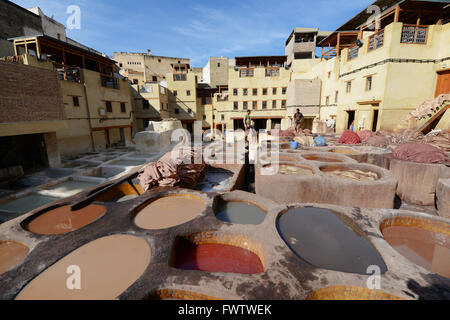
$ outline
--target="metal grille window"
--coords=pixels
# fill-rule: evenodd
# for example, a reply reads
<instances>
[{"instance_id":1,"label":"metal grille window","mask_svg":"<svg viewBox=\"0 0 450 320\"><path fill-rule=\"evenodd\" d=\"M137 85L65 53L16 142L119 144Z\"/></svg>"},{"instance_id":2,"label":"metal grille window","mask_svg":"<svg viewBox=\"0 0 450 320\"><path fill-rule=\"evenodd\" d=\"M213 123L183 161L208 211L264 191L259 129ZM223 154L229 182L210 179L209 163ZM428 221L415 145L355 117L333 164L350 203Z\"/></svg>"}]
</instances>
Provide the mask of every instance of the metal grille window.
<instances>
[{"instance_id":1,"label":"metal grille window","mask_svg":"<svg viewBox=\"0 0 450 320\"><path fill-rule=\"evenodd\" d=\"M124 113L126 113L126 104L124 103L120 103L121 112Z\"/></svg>"},{"instance_id":2,"label":"metal grille window","mask_svg":"<svg viewBox=\"0 0 450 320\"><path fill-rule=\"evenodd\" d=\"M262 109L267 109L267 101L263 101L262 104Z\"/></svg>"},{"instance_id":3,"label":"metal grille window","mask_svg":"<svg viewBox=\"0 0 450 320\"><path fill-rule=\"evenodd\" d=\"M274 100L272 102L272 108L275 109L277 108L277 102L278 101Z\"/></svg>"},{"instance_id":4,"label":"metal grille window","mask_svg":"<svg viewBox=\"0 0 450 320\"><path fill-rule=\"evenodd\" d=\"M238 102L234 102L233 106L234 104L234 110L238 110Z\"/></svg>"},{"instance_id":5,"label":"metal grille window","mask_svg":"<svg viewBox=\"0 0 450 320\"><path fill-rule=\"evenodd\" d=\"M253 89L253 96L257 96L258 94L258 89Z\"/></svg>"},{"instance_id":6,"label":"metal grille window","mask_svg":"<svg viewBox=\"0 0 450 320\"><path fill-rule=\"evenodd\" d=\"M384 30L382 30L377 33L373 35L369 38L369 45L368 50L369 52L379 48L383 46L384 42Z\"/></svg>"},{"instance_id":7,"label":"metal grille window","mask_svg":"<svg viewBox=\"0 0 450 320\"><path fill-rule=\"evenodd\" d=\"M270 68L266 68L266 77L276 77L280 75L280 69L277 67L268 67Z\"/></svg>"},{"instance_id":8,"label":"metal grille window","mask_svg":"<svg viewBox=\"0 0 450 320\"><path fill-rule=\"evenodd\" d=\"M101 75L101 85L104 87L116 89L119 89L119 83L117 78L106 76Z\"/></svg>"},{"instance_id":9,"label":"metal grille window","mask_svg":"<svg viewBox=\"0 0 450 320\"><path fill-rule=\"evenodd\" d=\"M254 111L255 110L257 109L258 102L257 101L253 101L252 106Z\"/></svg>"},{"instance_id":10,"label":"metal grille window","mask_svg":"<svg viewBox=\"0 0 450 320\"><path fill-rule=\"evenodd\" d=\"M248 109L248 102L243 102L243 109L246 110Z\"/></svg>"},{"instance_id":11,"label":"metal grille window","mask_svg":"<svg viewBox=\"0 0 450 320\"><path fill-rule=\"evenodd\" d=\"M175 74L173 75L174 81L186 81L187 77L186 79L186 74Z\"/></svg>"},{"instance_id":12,"label":"metal grille window","mask_svg":"<svg viewBox=\"0 0 450 320\"><path fill-rule=\"evenodd\" d=\"M402 34L401 43L418 44L426 44L427 40L428 27L424 26L410 25L404 25L402 30Z\"/></svg>"},{"instance_id":13,"label":"metal grille window","mask_svg":"<svg viewBox=\"0 0 450 320\"><path fill-rule=\"evenodd\" d=\"M248 95L248 89L243 89L243 95L246 96Z\"/></svg>"},{"instance_id":14,"label":"metal grille window","mask_svg":"<svg viewBox=\"0 0 450 320\"><path fill-rule=\"evenodd\" d=\"M287 104L286 100L282 100L282 108L285 109L286 108L286 104Z\"/></svg>"},{"instance_id":15,"label":"metal grille window","mask_svg":"<svg viewBox=\"0 0 450 320\"><path fill-rule=\"evenodd\" d=\"M110 101L106 101L105 104L106 104L106 108L107 112L112 113L112 103Z\"/></svg>"},{"instance_id":16,"label":"metal grille window","mask_svg":"<svg viewBox=\"0 0 450 320\"><path fill-rule=\"evenodd\" d=\"M355 47L350 48L348 52L348 60L351 60L358 57L359 49L359 47L357 46L353 46Z\"/></svg>"},{"instance_id":17,"label":"metal grille window","mask_svg":"<svg viewBox=\"0 0 450 320\"><path fill-rule=\"evenodd\" d=\"M240 77L253 77L254 75L254 68L244 68L240 69Z\"/></svg>"}]
</instances>

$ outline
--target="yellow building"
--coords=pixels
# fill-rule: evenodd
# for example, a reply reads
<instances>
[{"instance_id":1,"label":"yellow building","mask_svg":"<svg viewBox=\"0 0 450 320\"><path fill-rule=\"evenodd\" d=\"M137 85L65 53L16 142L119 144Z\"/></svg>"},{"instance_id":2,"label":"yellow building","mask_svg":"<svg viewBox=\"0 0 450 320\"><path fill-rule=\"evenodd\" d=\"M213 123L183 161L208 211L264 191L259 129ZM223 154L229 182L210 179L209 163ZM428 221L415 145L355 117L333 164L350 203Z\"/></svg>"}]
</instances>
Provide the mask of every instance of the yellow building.
<instances>
[{"instance_id":1,"label":"yellow building","mask_svg":"<svg viewBox=\"0 0 450 320\"><path fill-rule=\"evenodd\" d=\"M55 71L60 80L63 100L68 128L57 132L57 138L61 153L64 157L95 150L101 150L113 145L125 145L130 143L132 135L133 118L131 94L129 82L116 76L114 69L115 61L96 53L47 36L33 36L13 39L16 56L21 56L24 64Z\"/></svg>"},{"instance_id":2,"label":"yellow building","mask_svg":"<svg viewBox=\"0 0 450 320\"><path fill-rule=\"evenodd\" d=\"M168 89L157 83L148 83L144 85L132 85L133 103L133 107L136 123L135 122L137 132L144 131L147 127L149 121L160 121L164 119L170 118L168 94Z\"/></svg>"},{"instance_id":3,"label":"yellow building","mask_svg":"<svg viewBox=\"0 0 450 320\"><path fill-rule=\"evenodd\" d=\"M251 117L255 124L256 130L265 129L269 130L279 124L285 127L287 124L286 114L287 104L287 89L290 78L290 72L286 65L286 56L263 56L261 57L237 57L235 60L235 66L229 68L228 88L219 88L219 92L217 92L214 99L213 114L210 115L214 122L214 128L218 128L224 130L236 130L244 127L243 121L244 117L248 110L252 112Z\"/></svg>"},{"instance_id":4,"label":"yellow building","mask_svg":"<svg viewBox=\"0 0 450 320\"><path fill-rule=\"evenodd\" d=\"M313 67L309 75L319 77L322 81L321 105L334 105L337 113L337 131L341 132L353 127L355 131L362 130L387 130L394 131L409 128L419 129L426 121L434 123L428 129L450 129L450 111L444 112L448 105L444 105L437 113L422 121L404 121L407 115L425 101L434 99L437 95L449 93L450 23L444 24L443 18L449 10L447 1L398 1L395 5L385 10L372 25L373 31L366 22L370 16L365 10L350 20L321 42L322 50L322 61ZM383 7L386 1L379 0L373 4ZM329 113L325 113L321 118L325 119ZM297 72L294 64L293 73Z\"/></svg>"}]
</instances>

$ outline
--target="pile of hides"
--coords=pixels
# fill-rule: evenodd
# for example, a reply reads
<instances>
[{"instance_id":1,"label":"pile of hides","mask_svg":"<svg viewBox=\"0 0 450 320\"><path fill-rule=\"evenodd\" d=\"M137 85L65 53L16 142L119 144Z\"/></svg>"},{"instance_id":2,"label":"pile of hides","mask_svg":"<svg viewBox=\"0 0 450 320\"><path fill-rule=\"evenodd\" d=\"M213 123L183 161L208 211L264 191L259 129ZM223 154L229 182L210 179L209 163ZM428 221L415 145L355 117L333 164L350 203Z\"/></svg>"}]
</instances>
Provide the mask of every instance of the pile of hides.
<instances>
[{"instance_id":1,"label":"pile of hides","mask_svg":"<svg viewBox=\"0 0 450 320\"><path fill-rule=\"evenodd\" d=\"M446 154L436 147L428 144L420 143L411 143L409 144L405 144L398 147L394 150L393 155L396 158L402 160L420 163L432 164L437 163L441 163L449 161L449 159Z\"/></svg>"},{"instance_id":2,"label":"pile of hides","mask_svg":"<svg viewBox=\"0 0 450 320\"><path fill-rule=\"evenodd\" d=\"M437 111L438 111L445 101L450 101L450 94L442 94L433 100L430 100L426 101L420 105L417 109L413 111L406 117L405 122L407 122L413 118L419 120L429 117L430 117Z\"/></svg>"},{"instance_id":3,"label":"pile of hides","mask_svg":"<svg viewBox=\"0 0 450 320\"><path fill-rule=\"evenodd\" d=\"M269 133L273 136L284 137L292 138L295 137L295 133L294 131L289 129L287 130L274 129Z\"/></svg>"},{"instance_id":4,"label":"pile of hides","mask_svg":"<svg viewBox=\"0 0 450 320\"><path fill-rule=\"evenodd\" d=\"M317 147L323 147L327 146L327 142L325 138L321 136L319 136L314 139L314 146Z\"/></svg>"},{"instance_id":5,"label":"pile of hides","mask_svg":"<svg viewBox=\"0 0 450 320\"><path fill-rule=\"evenodd\" d=\"M389 139L383 136L377 136L377 135L368 139L365 143L365 145L371 146L373 147L386 148L391 144Z\"/></svg>"},{"instance_id":6,"label":"pile of hides","mask_svg":"<svg viewBox=\"0 0 450 320\"><path fill-rule=\"evenodd\" d=\"M170 152L166 153L161 159L145 168L143 172L141 172L138 178L144 192L156 186L167 187L182 186L191 187L202 181L205 176L206 165L202 156L201 148L192 148L183 146L179 146Z\"/></svg>"},{"instance_id":7,"label":"pile of hides","mask_svg":"<svg viewBox=\"0 0 450 320\"><path fill-rule=\"evenodd\" d=\"M348 131L344 132L338 142L340 144L345 144L352 145L361 143L361 138L355 133L351 131Z\"/></svg>"},{"instance_id":8,"label":"pile of hides","mask_svg":"<svg viewBox=\"0 0 450 320\"><path fill-rule=\"evenodd\" d=\"M422 142L425 143L432 145L436 147L445 152L450 152L450 132L444 133L446 132L438 131L434 131L425 136L425 137Z\"/></svg>"},{"instance_id":9,"label":"pile of hides","mask_svg":"<svg viewBox=\"0 0 450 320\"><path fill-rule=\"evenodd\" d=\"M371 131L367 130L362 131L358 132L358 136L359 136L362 142L367 142L368 140L369 139L375 136L375 133Z\"/></svg>"},{"instance_id":10,"label":"pile of hides","mask_svg":"<svg viewBox=\"0 0 450 320\"><path fill-rule=\"evenodd\" d=\"M298 136L294 138L294 141L299 143L300 144L305 147L310 147L314 145L314 137L312 136L308 136L304 135L302 136Z\"/></svg>"}]
</instances>

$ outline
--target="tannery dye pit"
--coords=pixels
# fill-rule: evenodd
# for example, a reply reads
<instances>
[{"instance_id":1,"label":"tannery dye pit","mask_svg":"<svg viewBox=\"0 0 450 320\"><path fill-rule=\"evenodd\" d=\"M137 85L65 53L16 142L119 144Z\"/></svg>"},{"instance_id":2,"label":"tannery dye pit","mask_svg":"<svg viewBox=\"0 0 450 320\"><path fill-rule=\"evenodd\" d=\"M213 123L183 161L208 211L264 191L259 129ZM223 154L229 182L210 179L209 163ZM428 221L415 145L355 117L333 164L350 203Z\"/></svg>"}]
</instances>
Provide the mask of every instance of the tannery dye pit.
<instances>
[{"instance_id":1,"label":"tannery dye pit","mask_svg":"<svg viewBox=\"0 0 450 320\"><path fill-rule=\"evenodd\" d=\"M381 227L383 235L388 243L397 251L409 260L425 269L443 276L450 278L450 225L434 221L417 218L400 217L388 219L382 223Z\"/></svg>"},{"instance_id":2,"label":"tannery dye pit","mask_svg":"<svg viewBox=\"0 0 450 320\"><path fill-rule=\"evenodd\" d=\"M257 225L262 223L266 217L266 213L260 208L255 204L249 202L241 201L220 201L216 209L216 216L219 220L230 223L241 224Z\"/></svg>"},{"instance_id":3,"label":"tannery dye pit","mask_svg":"<svg viewBox=\"0 0 450 320\"><path fill-rule=\"evenodd\" d=\"M263 273L264 269L260 258L254 253L246 249L229 245L217 243L204 243L196 244L186 239L180 238L175 247L174 260L172 265L176 268L186 270L193 270L213 272L219 272L245 274L256 274Z\"/></svg>"},{"instance_id":4,"label":"tannery dye pit","mask_svg":"<svg viewBox=\"0 0 450 320\"><path fill-rule=\"evenodd\" d=\"M379 254L363 234L361 230L354 230L344 223L336 214L329 210L309 207L303 208L294 208L281 215L277 222L277 227L281 237L296 255L307 262L317 267L344 272L366 274L369 267L374 265L379 266L382 273L386 272L387 268L383 260Z\"/></svg>"},{"instance_id":5,"label":"tannery dye pit","mask_svg":"<svg viewBox=\"0 0 450 320\"><path fill-rule=\"evenodd\" d=\"M30 249L25 245L21 243L14 241L0 241L0 275L22 262L26 257Z\"/></svg>"},{"instance_id":6,"label":"tannery dye pit","mask_svg":"<svg viewBox=\"0 0 450 320\"><path fill-rule=\"evenodd\" d=\"M325 167L320 170L330 176L339 178L355 180L360 181L375 181L379 179L378 174L374 172L366 171L344 167Z\"/></svg>"}]
</instances>

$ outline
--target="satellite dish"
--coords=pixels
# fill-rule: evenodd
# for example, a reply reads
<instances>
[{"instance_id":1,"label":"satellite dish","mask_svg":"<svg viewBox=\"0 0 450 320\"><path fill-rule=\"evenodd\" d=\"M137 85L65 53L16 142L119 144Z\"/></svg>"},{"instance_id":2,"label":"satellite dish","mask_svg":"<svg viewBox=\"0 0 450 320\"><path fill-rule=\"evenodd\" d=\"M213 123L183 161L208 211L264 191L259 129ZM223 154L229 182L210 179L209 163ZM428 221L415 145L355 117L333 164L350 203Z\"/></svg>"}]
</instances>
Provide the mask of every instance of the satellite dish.
<instances>
[{"instance_id":1,"label":"satellite dish","mask_svg":"<svg viewBox=\"0 0 450 320\"><path fill-rule=\"evenodd\" d=\"M236 65L234 68L235 71L239 71L239 69Z\"/></svg>"},{"instance_id":2,"label":"satellite dish","mask_svg":"<svg viewBox=\"0 0 450 320\"><path fill-rule=\"evenodd\" d=\"M363 41L362 41L358 39L356 42L356 45L361 48L363 45Z\"/></svg>"}]
</instances>

